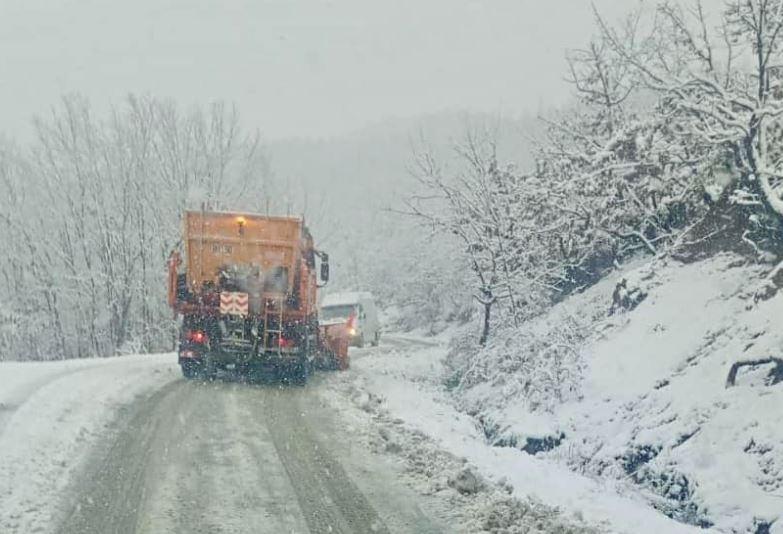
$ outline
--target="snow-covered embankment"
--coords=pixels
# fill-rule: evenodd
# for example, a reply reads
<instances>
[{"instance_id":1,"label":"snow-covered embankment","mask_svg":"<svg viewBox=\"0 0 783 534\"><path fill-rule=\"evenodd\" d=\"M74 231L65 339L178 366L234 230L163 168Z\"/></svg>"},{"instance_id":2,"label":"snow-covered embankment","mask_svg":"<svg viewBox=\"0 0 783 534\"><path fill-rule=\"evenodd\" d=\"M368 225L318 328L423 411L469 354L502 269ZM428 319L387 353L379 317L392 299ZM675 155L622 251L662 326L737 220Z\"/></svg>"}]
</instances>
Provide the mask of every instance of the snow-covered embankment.
<instances>
[{"instance_id":1,"label":"snow-covered embankment","mask_svg":"<svg viewBox=\"0 0 783 534\"><path fill-rule=\"evenodd\" d=\"M467 460L486 477L512 485L516 496L559 508L563 514L613 532L783 532L783 383L777 382L774 365L741 366L734 386L726 384L733 363L779 357L783 351L783 296L757 299L764 270L730 255L720 255L706 261L685 265L672 261L632 266L554 307L547 315L522 327L514 336L501 337L475 361L456 362L457 371L472 373L463 381L455 380L443 366L447 347L404 347L355 359L355 387L381 398L378 408L433 439L441 448ZM638 305L611 313L614 290L623 279Z\"/></svg>"},{"instance_id":2,"label":"snow-covered embankment","mask_svg":"<svg viewBox=\"0 0 783 534\"><path fill-rule=\"evenodd\" d=\"M49 362L0 362L0 532L49 532L53 530L67 495L66 489L97 438L103 435L119 409L138 396L159 388L178 377L175 357L171 354Z\"/></svg>"}]
</instances>

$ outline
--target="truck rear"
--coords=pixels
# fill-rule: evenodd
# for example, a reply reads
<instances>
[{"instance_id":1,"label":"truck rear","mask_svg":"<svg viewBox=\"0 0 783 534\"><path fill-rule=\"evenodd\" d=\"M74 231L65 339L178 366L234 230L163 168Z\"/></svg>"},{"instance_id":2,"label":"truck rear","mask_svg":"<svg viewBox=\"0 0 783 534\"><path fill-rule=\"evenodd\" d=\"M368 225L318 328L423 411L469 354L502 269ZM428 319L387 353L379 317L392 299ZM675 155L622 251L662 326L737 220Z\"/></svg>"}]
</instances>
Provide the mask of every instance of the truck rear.
<instances>
[{"instance_id":1,"label":"truck rear","mask_svg":"<svg viewBox=\"0 0 783 534\"><path fill-rule=\"evenodd\" d=\"M187 211L185 217L183 242L184 262L179 252L173 252L169 262L169 304L182 318L179 349L179 361L185 378L213 378L220 369L233 369L251 376L271 372L297 383L305 383L315 358L321 349L319 335L316 294L318 283L316 264L320 260L322 282L328 281L328 256L314 248L312 236L301 218L264 216L256 214L207 211Z\"/></svg>"}]
</instances>

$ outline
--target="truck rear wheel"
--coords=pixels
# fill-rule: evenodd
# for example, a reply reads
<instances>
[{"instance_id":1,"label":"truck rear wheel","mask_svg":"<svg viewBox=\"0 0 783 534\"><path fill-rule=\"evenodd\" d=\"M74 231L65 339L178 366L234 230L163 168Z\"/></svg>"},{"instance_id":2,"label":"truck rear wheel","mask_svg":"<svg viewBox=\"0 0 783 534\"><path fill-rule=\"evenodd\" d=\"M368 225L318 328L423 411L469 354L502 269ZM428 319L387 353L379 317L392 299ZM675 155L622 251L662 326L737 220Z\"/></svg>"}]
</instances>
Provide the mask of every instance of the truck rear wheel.
<instances>
[{"instance_id":1,"label":"truck rear wheel","mask_svg":"<svg viewBox=\"0 0 783 534\"><path fill-rule=\"evenodd\" d=\"M185 379L190 380L197 379L201 377L203 369L200 362L190 361L184 361L181 365L182 374Z\"/></svg>"},{"instance_id":2,"label":"truck rear wheel","mask_svg":"<svg viewBox=\"0 0 783 534\"><path fill-rule=\"evenodd\" d=\"M202 378L208 381L214 381L217 377L217 367L212 359L208 355L203 365Z\"/></svg>"},{"instance_id":3,"label":"truck rear wheel","mask_svg":"<svg viewBox=\"0 0 783 534\"><path fill-rule=\"evenodd\" d=\"M343 371L348 369L350 365L349 356L347 351L343 354L335 354L336 358L335 362L337 370Z\"/></svg>"},{"instance_id":4,"label":"truck rear wheel","mask_svg":"<svg viewBox=\"0 0 783 534\"><path fill-rule=\"evenodd\" d=\"M294 385L303 386L307 384L311 369L311 363L306 358L302 358L297 364L293 365L290 371L290 380Z\"/></svg>"}]
</instances>

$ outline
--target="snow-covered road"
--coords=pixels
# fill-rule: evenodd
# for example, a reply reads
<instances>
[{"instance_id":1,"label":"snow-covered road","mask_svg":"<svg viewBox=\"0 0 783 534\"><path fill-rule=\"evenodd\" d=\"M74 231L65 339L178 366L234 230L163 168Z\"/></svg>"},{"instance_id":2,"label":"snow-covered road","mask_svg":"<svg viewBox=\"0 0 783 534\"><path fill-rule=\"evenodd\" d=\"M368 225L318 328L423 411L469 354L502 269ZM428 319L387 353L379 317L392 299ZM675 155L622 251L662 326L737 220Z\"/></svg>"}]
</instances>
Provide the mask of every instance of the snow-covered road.
<instances>
[{"instance_id":1,"label":"snow-covered road","mask_svg":"<svg viewBox=\"0 0 783 534\"><path fill-rule=\"evenodd\" d=\"M340 429L333 427L329 412L317 401L316 387L310 389L270 386L256 386L220 381L208 384L176 381L143 402L136 403L126 425L105 451L99 449L76 485L78 496L59 531L65 533L183 532L326 533L441 532L418 511L413 499L387 498L395 486L380 469L373 472L373 485L380 484L387 496L381 501L365 495L348 473L353 465L345 466ZM387 503L402 500L406 506L388 508Z\"/></svg>"},{"instance_id":2,"label":"snow-covered road","mask_svg":"<svg viewBox=\"0 0 783 534\"><path fill-rule=\"evenodd\" d=\"M59 532L68 533L187 532L406 533L451 532L452 528L442 527L416 495L401 482L393 466L376 457L345 428L339 416L321 394L330 375L318 375L307 388L244 384L225 380L207 384L182 380L172 354L74 362L0 364L2 419L0 434L0 533Z\"/></svg>"}]
</instances>

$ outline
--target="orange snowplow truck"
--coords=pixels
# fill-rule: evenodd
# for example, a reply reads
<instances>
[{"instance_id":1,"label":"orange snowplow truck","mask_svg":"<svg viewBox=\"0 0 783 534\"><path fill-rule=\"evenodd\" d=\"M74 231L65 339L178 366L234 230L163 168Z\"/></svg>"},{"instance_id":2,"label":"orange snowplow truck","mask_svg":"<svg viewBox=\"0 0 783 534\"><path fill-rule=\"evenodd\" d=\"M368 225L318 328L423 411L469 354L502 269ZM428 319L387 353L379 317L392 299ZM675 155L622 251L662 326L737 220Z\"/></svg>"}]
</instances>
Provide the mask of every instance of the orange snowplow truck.
<instances>
[{"instance_id":1,"label":"orange snowplow truck","mask_svg":"<svg viewBox=\"0 0 783 534\"><path fill-rule=\"evenodd\" d=\"M320 260L320 278L324 284L329 278L328 255L314 248L312 236L301 218L264 216L246 213L187 211L185 215L183 246L184 264L180 252L175 250L169 259L168 302L182 318L178 360L185 378L213 378L220 369L233 369L252 377L257 373L274 372L281 378L304 385L316 359L341 360L340 346L330 342L319 332L316 295L318 284L316 264Z\"/></svg>"}]
</instances>

